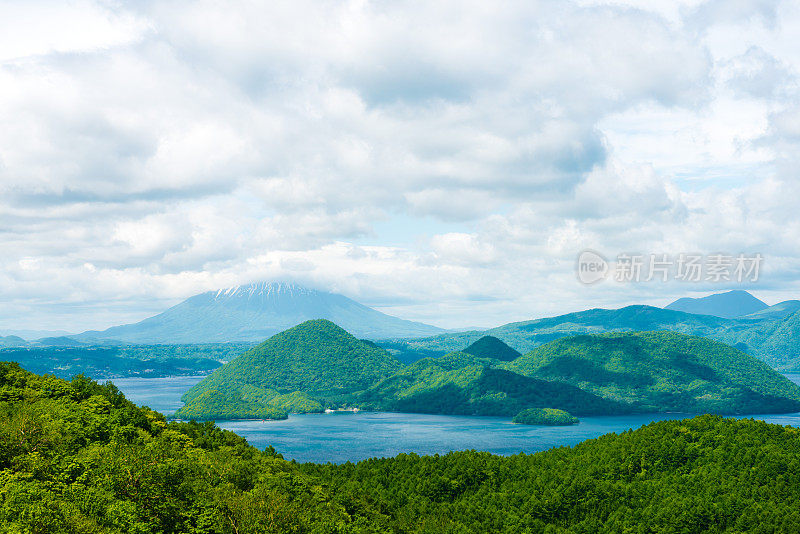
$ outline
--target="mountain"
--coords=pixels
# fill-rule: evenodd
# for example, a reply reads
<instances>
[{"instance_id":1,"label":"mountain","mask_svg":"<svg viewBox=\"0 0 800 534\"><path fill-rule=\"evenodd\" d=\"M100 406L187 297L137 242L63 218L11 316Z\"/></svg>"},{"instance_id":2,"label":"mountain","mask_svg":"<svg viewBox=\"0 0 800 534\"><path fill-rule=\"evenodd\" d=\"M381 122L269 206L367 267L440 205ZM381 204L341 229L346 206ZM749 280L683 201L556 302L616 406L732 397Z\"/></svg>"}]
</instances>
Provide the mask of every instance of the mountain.
<instances>
[{"instance_id":1,"label":"mountain","mask_svg":"<svg viewBox=\"0 0 800 534\"><path fill-rule=\"evenodd\" d=\"M503 361L511 361L522 355L521 353L515 350L499 339L493 336L483 336L468 347L462 351L465 353L470 354L478 357L495 359Z\"/></svg>"},{"instance_id":2,"label":"mountain","mask_svg":"<svg viewBox=\"0 0 800 534\"><path fill-rule=\"evenodd\" d=\"M709 315L699 315L649 306L635 305L617 309L594 309L547 318L511 323L485 331L452 332L424 338L379 343L402 361L411 362L426 357L433 357L457 350L487 335L495 337L517 350L524 353L555 339L582 334L594 334L607 332L652 331L665 330L717 340L754 355L776 369L786 372L800 371L800 331L794 324L800 317L794 318L794 314L779 316L757 314L730 319ZM783 311L791 311L792 301L787 301Z\"/></svg>"},{"instance_id":3,"label":"mountain","mask_svg":"<svg viewBox=\"0 0 800 534\"><path fill-rule=\"evenodd\" d=\"M700 298L681 298L666 306L665 309L673 310L702 315L709 315L726 318L734 318L752 314L765 309L769 306L746 291L740 290L735 290L724 293L716 294Z\"/></svg>"},{"instance_id":4,"label":"mountain","mask_svg":"<svg viewBox=\"0 0 800 534\"><path fill-rule=\"evenodd\" d=\"M176 413L176 417L211 419L215 415L226 413L226 418L247 418L261 405L270 415L263 418L274 418L274 410L297 411L317 411L348 394L367 388L401 368L402 364L385 351L371 343L358 339L328 320L312 320L303 323L274 336L219 368L188 391L182 399L187 405ZM236 416L236 410L224 405L245 405L247 413Z\"/></svg>"},{"instance_id":5,"label":"mountain","mask_svg":"<svg viewBox=\"0 0 800 534\"><path fill-rule=\"evenodd\" d=\"M12 335L7 336L0 336L0 347L25 347L29 345L29 342L22 338L18 336Z\"/></svg>"},{"instance_id":6,"label":"mountain","mask_svg":"<svg viewBox=\"0 0 800 534\"><path fill-rule=\"evenodd\" d=\"M743 318L766 319L782 319L800 310L800 300L788 300L768 307L748 315Z\"/></svg>"},{"instance_id":7,"label":"mountain","mask_svg":"<svg viewBox=\"0 0 800 534\"><path fill-rule=\"evenodd\" d=\"M80 341L108 339L134 343L199 343L259 341L305 321L315 319L327 319L338 324L362 338L375 339L408 338L428 336L443 332L440 328L387 315L340 295L284 283L259 283L208 292L193 296L157 315L137 323L114 327L101 332L89 331L74 337Z\"/></svg>"},{"instance_id":8,"label":"mountain","mask_svg":"<svg viewBox=\"0 0 800 534\"><path fill-rule=\"evenodd\" d=\"M534 378L556 381L572 385L610 400L626 404L638 412L725 413L782 413L800 410L800 388L759 360L724 344L708 339L663 331L582 335L550 342L505 365L506 369Z\"/></svg>"},{"instance_id":9,"label":"mountain","mask_svg":"<svg viewBox=\"0 0 800 534\"><path fill-rule=\"evenodd\" d=\"M0 330L0 337L5 336L17 336L27 341L31 341L46 337L51 337L69 336L74 335L70 332L59 330L54 331L46 330Z\"/></svg>"},{"instance_id":10,"label":"mountain","mask_svg":"<svg viewBox=\"0 0 800 534\"><path fill-rule=\"evenodd\" d=\"M618 402L606 400L594 394L585 392L572 385L526 377L510 371L491 367L497 360L481 358L462 352L456 352L437 358L428 358L420 360L378 383L357 397L363 408L372 410L438 414L512 416L527 408L557 408L581 415L592 415L631 412L628 407Z\"/></svg>"}]
</instances>

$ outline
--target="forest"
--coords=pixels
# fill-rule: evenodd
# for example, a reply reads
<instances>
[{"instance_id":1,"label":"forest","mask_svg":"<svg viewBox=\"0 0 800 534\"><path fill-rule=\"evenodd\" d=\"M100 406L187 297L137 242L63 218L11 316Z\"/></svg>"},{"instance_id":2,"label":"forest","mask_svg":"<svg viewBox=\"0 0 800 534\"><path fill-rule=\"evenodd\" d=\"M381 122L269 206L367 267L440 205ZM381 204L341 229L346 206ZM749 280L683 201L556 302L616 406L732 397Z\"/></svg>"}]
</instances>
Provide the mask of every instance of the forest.
<instances>
[{"instance_id":1,"label":"forest","mask_svg":"<svg viewBox=\"0 0 800 534\"><path fill-rule=\"evenodd\" d=\"M80 376L69 381L30 373L11 362L0 364L0 524L5 532L69 533L111 532L126 533L353 533L686 532L796 532L800 526L800 430L747 419L737 420L708 415L685 420L653 423L641 428L535 454L504 457L473 451L426 457L410 454L339 465L300 464L285 461L275 449L256 450L242 438L209 422L167 422L161 414L131 404L112 383L100 384Z\"/></svg>"},{"instance_id":2,"label":"forest","mask_svg":"<svg viewBox=\"0 0 800 534\"><path fill-rule=\"evenodd\" d=\"M384 349L368 341L360 340L330 321L313 319L274 336L221 367L189 390L182 399L186 404L175 416L184 419L284 418L287 413L317 412L329 408L357 407L368 410L439 414L513 416L524 409L549 408L564 410L578 416L667 412L740 414L800 412L800 388L756 358L717 341L673 332L630 332L572 336L551 341L522 356L498 338L484 336L461 351L455 351L439 357L426 357L405 365Z\"/></svg>"}]
</instances>

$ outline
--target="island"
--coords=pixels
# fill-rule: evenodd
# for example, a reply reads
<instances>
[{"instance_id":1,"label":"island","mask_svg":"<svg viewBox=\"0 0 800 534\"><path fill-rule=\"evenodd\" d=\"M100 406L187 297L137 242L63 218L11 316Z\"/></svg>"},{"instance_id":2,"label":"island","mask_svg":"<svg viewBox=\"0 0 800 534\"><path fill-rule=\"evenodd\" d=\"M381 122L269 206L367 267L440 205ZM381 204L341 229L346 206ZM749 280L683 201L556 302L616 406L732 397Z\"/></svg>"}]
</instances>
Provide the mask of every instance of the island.
<instances>
[{"instance_id":1,"label":"island","mask_svg":"<svg viewBox=\"0 0 800 534\"><path fill-rule=\"evenodd\" d=\"M513 417L512 422L516 424L533 425L560 426L566 426L579 423L579 419L566 411L552 408L543 408L539 409L533 408L529 408L521 411Z\"/></svg>"},{"instance_id":2,"label":"island","mask_svg":"<svg viewBox=\"0 0 800 534\"><path fill-rule=\"evenodd\" d=\"M360 340L331 321L312 319L273 336L220 367L183 395L184 406L175 414L175 418L203 420L242 419L281 419L292 413L317 413L342 409L439 414L513 417L526 409L556 409L578 417L586 416L668 412L734 414L789 413L800 411L800 387L753 356L717 341L668 331L585 334L556 339L521 355L497 338L484 338L462 350L405 364L375 343Z\"/></svg>"}]
</instances>

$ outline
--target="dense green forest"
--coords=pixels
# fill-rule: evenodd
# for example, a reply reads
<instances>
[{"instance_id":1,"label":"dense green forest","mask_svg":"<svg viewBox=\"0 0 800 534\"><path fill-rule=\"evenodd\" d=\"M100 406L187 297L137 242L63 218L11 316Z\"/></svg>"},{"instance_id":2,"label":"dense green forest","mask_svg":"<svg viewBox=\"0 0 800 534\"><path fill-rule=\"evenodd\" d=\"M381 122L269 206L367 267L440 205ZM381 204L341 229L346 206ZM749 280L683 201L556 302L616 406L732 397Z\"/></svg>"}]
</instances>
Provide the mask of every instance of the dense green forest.
<instances>
[{"instance_id":1,"label":"dense green forest","mask_svg":"<svg viewBox=\"0 0 800 534\"><path fill-rule=\"evenodd\" d=\"M544 345L506 365L508 369L527 376L570 384L608 399L624 403L641 412L729 413L772 413L800 411L800 388L762 362L729 346L708 339L662 331L585 335L560 339Z\"/></svg>"},{"instance_id":2,"label":"dense green forest","mask_svg":"<svg viewBox=\"0 0 800 534\"><path fill-rule=\"evenodd\" d=\"M347 401L354 392L361 391L402 368L402 364L388 353L370 342L358 339L328 320L311 320L277 334L214 372L187 392L182 399L187 405L175 414L180 418L196 417L211 419L211 413L236 413L229 404L242 402L248 405L256 403L290 412L317 412L328 406L336 406ZM248 408L247 415L243 414L238 418L249 418L252 412Z\"/></svg>"},{"instance_id":3,"label":"dense green forest","mask_svg":"<svg viewBox=\"0 0 800 534\"><path fill-rule=\"evenodd\" d=\"M800 527L800 430L751 420L729 420L717 416L653 423L646 427L532 455L499 456L473 451L426 457L409 454L340 465L297 464L283 460L273 448L259 452L242 438L211 423L169 423L159 413L133 405L113 386L78 377L70 381L28 373L15 364L0 363L0 528L3 532L82 533L363 533L678 532L797 532Z\"/></svg>"},{"instance_id":4,"label":"dense green forest","mask_svg":"<svg viewBox=\"0 0 800 534\"><path fill-rule=\"evenodd\" d=\"M580 419L563 410L548 408L530 408L521 411L513 417L512 422L516 424L537 425L548 425L552 426L577 424Z\"/></svg>"},{"instance_id":5,"label":"dense green forest","mask_svg":"<svg viewBox=\"0 0 800 534\"><path fill-rule=\"evenodd\" d=\"M784 413L800 410L800 388L757 359L716 341L671 332L629 333L587 335L557 339L521 356L498 339L484 336L462 351L434 358L424 358L406 366L371 342L359 340L327 320L308 321L273 337L215 371L184 395L185 406L174 415L184 419L281 418L292 412L317 412L326 408L355 407L370 410L443 414L512 416L527 408L556 408L581 416L675 411L687 413Z\"/></svg>"},{"instance_id":6,"label":"dense green forest","mask_svg":"<svg viewBox=\"0 0 800 534\"><path fill-rule=\"evenodd\" d=\"M483 336L463 350L465 353L480 357L495 359L503 361L511 361L522 355L521 353L512 348L498 338L491 336Z\"/></svg>"},{"instance_id":7,"label":"dense green forest","mask_svg":"<svg viewBox=\"0 0 800 534\"><path fill-rule=\"evenodd\" d=\"M445 356L420 360L380 382L366 391L355 396L355 401L360 407L371 410L443 414L512 416L525 408L538 407L556 407L581 415L594 415L614 413L629 413L633 410L621 403L607 400L571 385L527 377L491 366L499 361L480 358L461 352L455 352Z\"/></svg>"}]
</instances>

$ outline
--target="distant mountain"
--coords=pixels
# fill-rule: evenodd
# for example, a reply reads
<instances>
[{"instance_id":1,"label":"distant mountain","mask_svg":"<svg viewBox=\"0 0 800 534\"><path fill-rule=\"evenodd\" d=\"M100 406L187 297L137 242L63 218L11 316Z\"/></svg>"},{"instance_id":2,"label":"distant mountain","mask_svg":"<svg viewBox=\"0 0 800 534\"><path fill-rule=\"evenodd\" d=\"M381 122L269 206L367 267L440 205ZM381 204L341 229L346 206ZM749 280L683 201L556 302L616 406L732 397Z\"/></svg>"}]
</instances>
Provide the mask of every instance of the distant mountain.
<instances>
[{"instance_id":1,"label":"distant mountain","mask_svg":"<svg viewBox=\"0 0 800 534\"><path fill-rule=\"evenodd\" d=\"M511 361L522 355L521 353L515 350L499 339L493 336L484 336L462 351L465 353L470 354L478 357L495 359L503 361Z\"/></svg>"},{"instance_id":2,"label":"distant mountain","mask_svg":"<svg viewBox=\"0 0 800 534\"><path fill-rule=\"evenodd\" d=\"M25 347L29 345L29 342L18 336L10 335L8 336L0 336L0 347Z\"/></svg>"},{"instance_id":3,"label":"distant mountain","mask_svg":"<svg viewBox=\"0 0 800 534\"><path fill-rule=\"evenodd\" d=\"M756 312L750 314L744 317L746 318L763 319L782 319L800 310L800 300L788 300L768 307Z\"/></svg>"},{"instance_id":4,"label":"distant mountain","mask_svg":"<svg viewBox=\"0 0 800 534\"><path fill-rule=\"evenodd\" d=\"M47 337L52 337L69 336L73 334L67 331L57 330L53 331L49 330L0 330L0 338L3 336L14 336L19 337L27 341L31 341Z\"/></svg>"},{"instance_id":5,"label":"distant mountain","mask_svg":"<svg viewBox=\"0 0 800 534\"><path fill-rule=\"evenodd\" d=\"M707 339L670 332L632 332L577 336L550 342L505 365L507 369L530 377L573 385L611 401L624 403L641 412L731 413L770 413L800 411L800 388L759 360L722 343Z\"/></svg>"},{"instance_id":6,"label":"distant mountain","mask_svg":"<svg viewBox=\"0 0 800 534\"><path fill-rule=\"evenodd\" d=\"M325 319L332 321L361 338L380 339L423 337L445 332L440 328L387 315L370 308L341 295L284 283L258 283L198 294L155 316L134 324L113 327L101 332L91 331L73 337L81 341L116 340L132 343L198 343L260 341L279 332L308 320Z\"/></svg>"},{"instance_id":7,"label":"distant mountain","mask_svg":"<svg viewBox=\"0 0 800 534\"><path fill-rule=\"evenodd\" d=\"M392 349L405 352L409 360L408 352L417 351L429 357L433 351L443 354L460 349L487 335L498 338L519 352L525 353L542 344L564 337L580 334L602 333L612 331L633 331L668 330L709 337L727 328L732 321L712 316L703 316L643 305L635 305L617 309L594 309L547 318L511 323L481 332L446 333L426 338L406 341L403 348L394 343Z\"/></svg>"},{"instance_id":8,"label":"distant mountain","mask_svg":"<svg viewBox=\"0 0 800 534\"><path fill-rule=\"evenodd\" d=\"M681 298L666 306L665 309L703 315L709 315L726 318L735 318L755 313L768 308L767 304L742 289L728 292L706 296L701 298Z\"/></svg>"},{"instance_id":9,"label":"distant mountain","mask_svg":"<svg viewBox=\"0 0 800 534\"><path fill-rule=\"evenodd\" d=\"M226 418L248 418L260 413L263 418L276 418L280 411L320 411L329 399L365 389L401 368L402 364L385 351L371 343L360 340L330 321L312 319L272 337L221 367L189 390L182 398L187 405L176 413L177 417L209 419L222 416Z\"/></svg>"}]
</instances>

